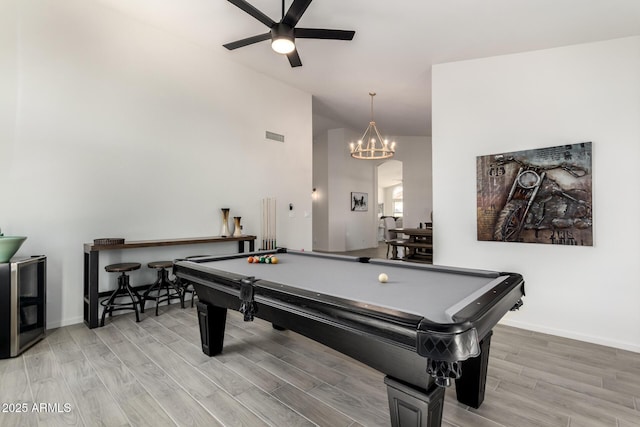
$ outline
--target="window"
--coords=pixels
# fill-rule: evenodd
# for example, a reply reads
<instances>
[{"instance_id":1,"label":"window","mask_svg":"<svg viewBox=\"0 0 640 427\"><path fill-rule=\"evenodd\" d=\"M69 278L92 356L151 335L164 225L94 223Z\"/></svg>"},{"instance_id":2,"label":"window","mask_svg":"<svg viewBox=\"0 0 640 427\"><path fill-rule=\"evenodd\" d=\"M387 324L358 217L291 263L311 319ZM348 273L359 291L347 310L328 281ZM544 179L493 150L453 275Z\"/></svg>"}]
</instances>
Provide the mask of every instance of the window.
<instances>
[{"instance_id":1,"label":"window","mask_svg":"<svg viewBox=\"0 0 640 427\"><path fill-rule=\"evenodd\" d=\"M392 193L392 201L393 217L403 217L403 187L400 185L393 188Z\"/></svg>"}]
</instances>

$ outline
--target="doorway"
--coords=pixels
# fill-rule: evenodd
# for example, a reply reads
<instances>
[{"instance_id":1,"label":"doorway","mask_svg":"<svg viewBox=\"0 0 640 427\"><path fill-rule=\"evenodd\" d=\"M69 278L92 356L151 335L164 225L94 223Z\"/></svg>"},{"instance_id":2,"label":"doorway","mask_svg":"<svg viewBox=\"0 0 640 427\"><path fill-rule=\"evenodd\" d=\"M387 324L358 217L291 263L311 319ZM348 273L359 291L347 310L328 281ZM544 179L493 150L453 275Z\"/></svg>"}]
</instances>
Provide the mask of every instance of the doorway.
<instances>
[{"instance_id":1,"label":"doorway","mask_svg":"<svg viewBox=\"0 0 640 427\"><path fill-rule=\"evenodd\" d=\"M378 241L384 241L384 223L383 218L390 216L396 218L396 227L401 227L404 209L403 188L403 166L402 161L396 160L389 160L377 166L376 175L377 173L377 186L378 204L377 208L378 228Z\"/></svg>"}]
</instances>

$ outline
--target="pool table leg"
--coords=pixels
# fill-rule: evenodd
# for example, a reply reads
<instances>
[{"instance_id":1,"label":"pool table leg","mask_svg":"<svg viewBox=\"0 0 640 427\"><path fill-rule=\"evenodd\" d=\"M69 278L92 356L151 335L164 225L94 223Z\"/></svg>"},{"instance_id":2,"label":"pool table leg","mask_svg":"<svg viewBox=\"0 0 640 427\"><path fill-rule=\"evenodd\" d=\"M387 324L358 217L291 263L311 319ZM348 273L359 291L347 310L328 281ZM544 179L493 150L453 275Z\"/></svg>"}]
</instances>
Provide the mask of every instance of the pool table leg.
<instances>
[{"instance_id":1,"label":"pool table leg","mask_svg":"<svg viewBox=\"0 0 640 427\"><path fill-rule=\"evenodd\" d=\"M388 376L383 380L387 386L391 423L391 427L437 427L441 426L443 412L445 389L434 384L428 391L420 390L412 386Z\"/></svg>"},{"instance_id":2,"label":"pool table leg","mask_svg":"<svg viewBox=\"0 0 640 427\"><path fill-rule=\"evenodd\" d=\"M459 402L474 408L479 408L484 399L485 393L490 344L492 333L491 330L480 342L480 354L476 357L468 359L462 362L461 370L462 374L460 378L456 380L456 395Z\"/></svg>"},{"instance_id":3,"label":"pool table leg","mask_svg":"<svg viewBox=\"0 0 640 427\"><path fill-rule=\"evenodd\" d=\"M197 302L197 309L202 347L202 351L209 356L213 356L222 352L224 340L224 334L226 322L227 309L207 304L202 302Z\"/></svg>"}]
</instances>

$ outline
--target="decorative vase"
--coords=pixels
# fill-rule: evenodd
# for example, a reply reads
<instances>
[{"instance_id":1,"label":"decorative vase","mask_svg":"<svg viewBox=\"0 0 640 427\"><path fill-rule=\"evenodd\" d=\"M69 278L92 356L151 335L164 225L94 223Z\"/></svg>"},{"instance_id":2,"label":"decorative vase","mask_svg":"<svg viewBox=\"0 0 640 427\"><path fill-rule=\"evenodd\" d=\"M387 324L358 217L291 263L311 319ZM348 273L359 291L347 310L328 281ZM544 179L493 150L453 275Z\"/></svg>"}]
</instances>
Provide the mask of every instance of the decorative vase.
<instances>
[{"instance_id":1,"label":"decorative vase","mask_svg":"<svg viewBox=\"0 0 640 427\"><path fill-rule=\"evenodd\" d=\"M234 231L233 236L236 237L242 236L241 223L241 217L234 217Z\"/></svg>"},{"instance_id":2,"label":"decorative vase","mask_svg":"<svg viewBox=\"0 0 640 427\"><path fill-rule=\"evenodd\" d=\"M223 208L221 209L222 213L222 229L220 234L223 238L224 237L230 236L229 223L229 213L230 209L228 208Z\"/></svg>"}]
</instances>

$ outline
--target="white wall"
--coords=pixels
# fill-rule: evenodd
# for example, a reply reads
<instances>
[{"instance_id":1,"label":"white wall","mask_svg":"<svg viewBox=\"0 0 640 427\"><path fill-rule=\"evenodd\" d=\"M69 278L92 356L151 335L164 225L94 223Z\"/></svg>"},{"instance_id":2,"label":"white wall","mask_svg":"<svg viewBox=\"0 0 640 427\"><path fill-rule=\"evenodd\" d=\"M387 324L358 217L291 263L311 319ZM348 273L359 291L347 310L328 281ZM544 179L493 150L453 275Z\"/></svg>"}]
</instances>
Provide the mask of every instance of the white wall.
<instances>
[{"instance_id":1,"label":"white wall","mask_svg":"<svg viewBox=\"0 0 640 427\"><path fill-rule=\"evenodd\" d=\"M246 234L260 234L260 199L274 196L278 201L278 243L282 246L311 249L311 96L228 61L217 52L212 52L87 0L14 0L10 18L3 13L0 28L10 41L0 44L3 62L8 60L9 68L2 67L2 93L16 94L16 101L1 101L0 148L4 188L0 211L0 225L7 234L29 236L20 254L44 253L49 257L48 292L48 326L53 327L82 321L83 244L99 237L123 237L135 240L218 235L221 223L220 207L231 208L231 216L241 216ZM100 263L127 261L142 262L191 254L236 252L237 244L105 253ZM132 275L132 282L141 283L154 277L145 267ZM264 140L266 130L285 135L285 143ZM292 216L286 208L289 203L295 204Z\"/></svg>"},{"instance_id":2,"label":"white wall","mask_svg":"<svg viewBox=\"0 0 640 427\"><path fill-rule=\"evenodd\" d=\"M0 183L8 183L9 171L8 163L12 157L13 148L15 139L15 127L17 98L18 92L16 88L18 79L17 72L17 23L15 19L17 6L14 2L0 2ZM0 216L6 202L0 199ZM0 229L4 224L0 223Z\"/></svg>"},{"instance_id":3,"label":"white wall","mask_svg":"<svg viewBox=\"0 0 640 427\"><path fill-rule=\"evenodd\" d=\"M628 38L435 66L433 70L433 175L437 225L434 229L435 263L518 272L524 274L527 295L523 309L507 316L506 324L632 350L640 352L640 223L637 219L640 208L640 193L637 186L637 168L640 151L640 37ZM476 156L582 142L593 141L593 247L567 247L536 244L481 242L476 240Z\"/></svg>"},{"instance_id":4,"label":"white wall","mask_svg":"<svg viewBox=\"0 0 640 427\"><path fill-rule=\"evenodd\" d=\"M329 184L328 165L328 136L327 132L323 132L313 139L313 186L316 190L315 200L312 201L313 207L313 223L312 227L313 231L313 249L327 251L329 247L329 229L327 226L329 219L329 206L327 201ZM316 120L315 115L313 120Z\"/></svg>"},{"instance_id":5,"label":"white wall","mask_svg":"<svg viewBox=\"0 0 640 427\"><path fill-rule=\"evenodd\" d=\"M433 209L432 154L431 137L411 136L400 136L393 138L398 143L394 158L403 162L403 227L417 227L420 222L430 222L430 214Z\"/></svg>"},{"instance_id":6,"label":"white wall","mask_svg":"<svg viewBox=\"0 0 640 427\"><path fill-rule=\"evenodd\" d=\"M359 137L355 132L343 128L328 130L328 172L329 180L328 197L329 215L328 219L329 241L329 251L347 251L375 247L377 243L377 232L376 199L377 187L375 181L375 165L369 162L356 160L350 157L348 143ZM369 206L367 212L357 211L351 211L351 192L358 192L367 193Z\"/></svg>"}]
</instances>

